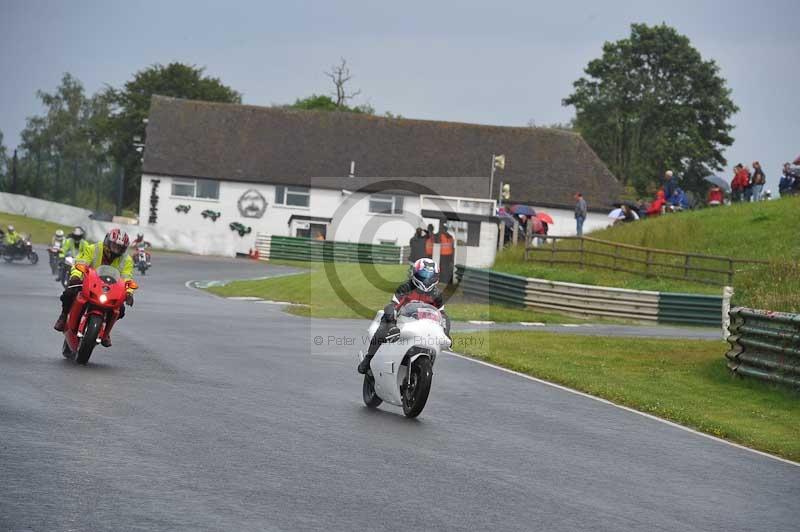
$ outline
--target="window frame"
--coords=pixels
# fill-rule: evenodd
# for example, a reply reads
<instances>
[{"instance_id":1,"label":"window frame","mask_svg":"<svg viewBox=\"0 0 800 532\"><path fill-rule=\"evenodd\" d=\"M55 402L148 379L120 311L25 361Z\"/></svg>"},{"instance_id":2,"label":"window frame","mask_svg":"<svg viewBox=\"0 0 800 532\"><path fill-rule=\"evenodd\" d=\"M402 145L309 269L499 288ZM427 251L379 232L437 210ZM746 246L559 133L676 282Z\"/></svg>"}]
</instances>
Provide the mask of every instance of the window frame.
<instances>
[{"instance_id":1,"label":"window frame","mask_svg":"<svg viewBox=\"0 0 800 532\"><path fill-rule=\"evenodd\" d=\"M290 185L275 185L274 206L289 208L310 209L310 204L311 188L307 187ZM289 197L298 198L305 198L305 204L298 205L298 204L289 203Z\"/></svg>"},{"instance_id":2,"label":"window frame","mask_svg":"<svg viewBox=\"0 0 800 532\"><path fill-rule=\"evenodd\" d=\"M220 202L220 184L219 180L194 178L173 178L170 187L170 196L174 198ZM210 183L216 185L216 197L210 196L198 196L199 185L201 181L206 183ZM176 193L176 186L191 187L191 194L182 194Z\"/></svg>"},{"instance_id":3,"label":"window frame","mask_svg":"<svg viewBox=\"0 0 800 532\"><path fill-rule=\"evenodd\" d=\"M368 199L368 213L371 215L396 216L400 216L404 214L404 198L402 195L392 194L385 194L378 193L374 194L371 194ZM389 211L383 210L379 211L373 210L373 202L389 204Z\"/></svg>"}]
</instances>

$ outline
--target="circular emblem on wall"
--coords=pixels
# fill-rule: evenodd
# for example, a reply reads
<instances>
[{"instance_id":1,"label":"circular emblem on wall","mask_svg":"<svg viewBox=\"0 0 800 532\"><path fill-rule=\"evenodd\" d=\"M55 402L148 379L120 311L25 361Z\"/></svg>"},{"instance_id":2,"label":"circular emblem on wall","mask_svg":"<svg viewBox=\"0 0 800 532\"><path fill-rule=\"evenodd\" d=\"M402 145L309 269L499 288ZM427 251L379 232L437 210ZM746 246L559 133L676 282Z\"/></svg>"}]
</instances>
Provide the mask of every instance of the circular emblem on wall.
<instances>
[{"instance_id":1,"label":"circular emblem on wall","mask_svg":"<svg viewBox=\"0 0 800 532\"><path fill-rule=\"evenodd\" d=\"M254 189L249 189L242 194L237 203L238 209L242 217L251 218L261 218L264 214L267 207L267 201L261 193Z\"/></svg>"}]
</instances>

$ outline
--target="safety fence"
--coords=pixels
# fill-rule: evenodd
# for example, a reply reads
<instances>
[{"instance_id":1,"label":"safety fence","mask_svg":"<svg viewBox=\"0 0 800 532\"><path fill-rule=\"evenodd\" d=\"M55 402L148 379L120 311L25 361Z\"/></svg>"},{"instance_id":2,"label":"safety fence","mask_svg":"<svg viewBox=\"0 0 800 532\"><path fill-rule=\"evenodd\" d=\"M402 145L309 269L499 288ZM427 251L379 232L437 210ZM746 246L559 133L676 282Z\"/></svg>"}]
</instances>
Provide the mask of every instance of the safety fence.
<instances>
[{"instance_id":1,"label":"safety fence","mask_svg":"<svg viewBox=\"0 0 800 532\"><path fill-rule=\"evenodd\" d=\"M735 274L748 266L768 264L765 260L740 259L736 258L643 247L586 237L556 236L536 236L526 244L525 259L550 265L563 264L576 266L580 268L588 267L606 269L649 277L658 277L721 286L732 285Z\"/></svg>"},{"instance_id":2,"label":"safety fence","mask_svg":"<svg viewBox=\"0 0 800 532\"><path fill-rule=\"evenodd\" d=\"M793 386L800 387L800 314L772 312L741 307L731 309L728 341L732 347L726 354L728 368L735 374Z\"/></svg>"},{"instance_id":3,"label":"safety fence","mask_svg":"<svg viewBox=\"0 0 800 532\"><path fill-rule=\"evenodd\" d=\"M399 246L316 240L307 238L279 236L260 233L256 235L256 247L260 259L265 260L276 259L306 261L311 262L342 262L365 263L398 264L403 263L404 250Z\"/></svg>"},{"instance_id":4,"label":"safety fence","mask_svg":"<svg viewBox=\"0 0 800 532\"><path fill-rule=\"evenodd\" d=\"M457 265L456 276L465 295L512 306L554 311L585 317L604 317L639 321L720 327L725 323L732 293L731 288L725 288L720 296L672 293L633 290L544 280Z\"/></svg>"}]
</instances>

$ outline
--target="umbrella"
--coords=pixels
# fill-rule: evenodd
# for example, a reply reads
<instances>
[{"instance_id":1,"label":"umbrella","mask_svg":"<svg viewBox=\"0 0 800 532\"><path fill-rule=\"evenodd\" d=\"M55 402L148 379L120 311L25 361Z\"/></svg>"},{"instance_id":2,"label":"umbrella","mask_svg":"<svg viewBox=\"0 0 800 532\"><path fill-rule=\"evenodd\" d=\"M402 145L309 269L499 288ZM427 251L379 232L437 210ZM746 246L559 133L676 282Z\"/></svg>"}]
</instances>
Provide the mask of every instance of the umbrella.
<instances>
[{"instance_id":1,"label":"umbrella","mask_svg":"<svg viewBox=\"0 0 800 532\"><path fill-rule=\"evenodd\" d=\"M548 214L543 212L538 212L535 217L541 221L548 224L554 224L553 218Z\"/></svg>"},{"instance_id":2,"label":"umbrella","mask_svg":"<svg viewBox=\"0 0 800 532\"><path fill-rule=\"evenodd\" d=\"M533 216L537 213L533 208L526 205L513 205L510 210L513 214L520 215Z\"/></svg>"},{"instance_id":3,"label":"umbrella","mask_svg":"<svg viewBox=\"0 0 800 532\"><path fill-rule=\"evenodd\" d=\"M714 175L709 175L705 177L704 176L704 180L718 186L722 189L727 192L731 191L730 185L727 180L721 177Z\"/></svg>"},{"instance_id":4,"label":"umbrella","mask_svg":"<svg viewBox=\"0 0 800 532\"><path fill-rule=\"evenodd\" d=\"M800 156L798 156L793 162L794 165L800 165Z\"/></svg>"},{"instance_id":5,"label":"umbrella","mask_svg":"<svg viewBox=\"0 0 800 532\"><path fill-rule=\"evenodd\" d=\"M612 210L608 215L609 218L616 219L622 218L625 216L624 215L621 208L617 208L617 209Z\"/></svg>"},{"instance_id":6,"label":"umbrella","mask_svg":"<svg viewBox=\"0 0 800 532\"><path fill-rule=\"evenodd\" d=\"M504 210L499 210L497 215L499 219L503 221L505 225L509 227L513 227L514 223L517 222L515 218Z\"/></svg>"}]
</instances>

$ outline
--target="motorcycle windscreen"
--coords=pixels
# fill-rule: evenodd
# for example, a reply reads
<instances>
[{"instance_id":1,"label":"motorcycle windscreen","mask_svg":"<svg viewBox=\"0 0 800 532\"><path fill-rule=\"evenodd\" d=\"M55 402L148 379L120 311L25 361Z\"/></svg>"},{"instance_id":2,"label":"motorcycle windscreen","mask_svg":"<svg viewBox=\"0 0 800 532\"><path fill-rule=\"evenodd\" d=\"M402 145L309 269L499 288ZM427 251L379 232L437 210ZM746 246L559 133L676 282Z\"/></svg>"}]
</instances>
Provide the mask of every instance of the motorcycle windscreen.
<instances>
[{"instance_id":1,"label":"motorcycle windscreen","mask_svg":"<svg viewBox=\"0 0 800 532\"><path fill-rule=\"evenodd\" d=\"M109 284L113 284L117 282L121 279L121 275L119 271L115 268L111 266L107 265L102 265L97 268L96 272L99 277L105 282Z\"/></svg>"},{"instance_id":2,"label":"motorcycle windscreen","mask_svg":"<svg viewBox=\"0 0 800 532\"><path fill-rule=\"evenodd\" d=\"M421 302L412 302L405 305L399 309L398 314L400 316L417 320L422 320L427 319L438 323L442 323L442 317L440 311L433 306L429 304Z\"/></svg>"}]
</instances>

